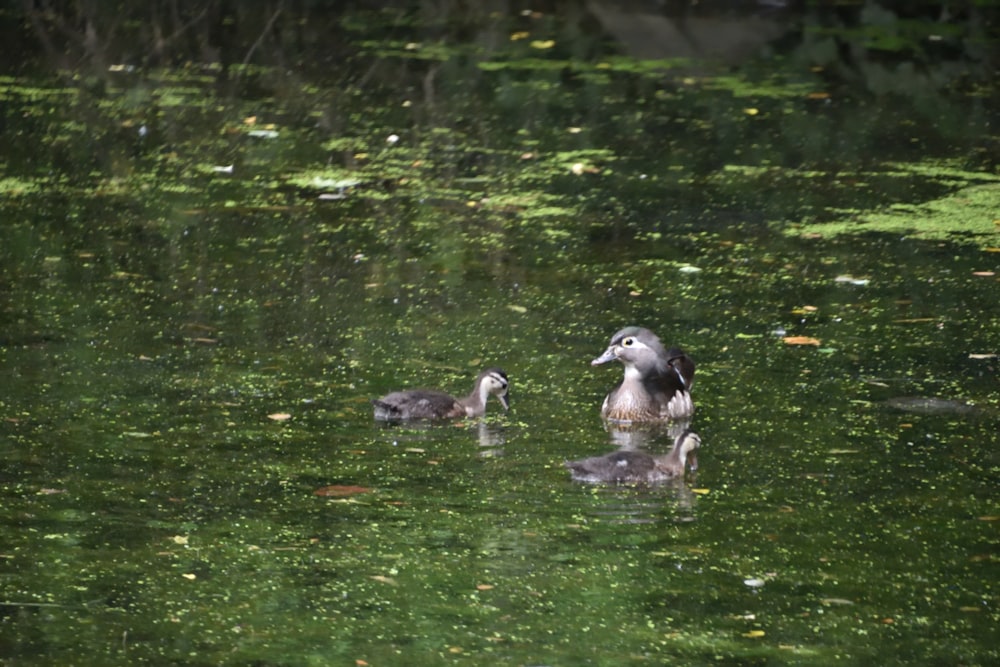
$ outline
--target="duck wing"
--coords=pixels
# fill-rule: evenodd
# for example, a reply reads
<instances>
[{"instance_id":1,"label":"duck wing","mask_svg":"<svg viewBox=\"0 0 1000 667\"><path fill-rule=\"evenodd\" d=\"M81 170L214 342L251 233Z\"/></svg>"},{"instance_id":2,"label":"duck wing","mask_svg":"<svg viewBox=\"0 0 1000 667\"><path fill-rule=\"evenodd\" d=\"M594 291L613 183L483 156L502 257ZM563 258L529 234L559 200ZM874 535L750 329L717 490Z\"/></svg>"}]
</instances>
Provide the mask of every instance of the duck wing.
<instances>
[{"instance_id":1,"label":"duck wing","mask_svg":"<svg viewBox=\"0 0 1000 667\"><path fill-rule=\"evenodd\" d=\"M655 468L655 462L652 456L644 452L631 450L619 450L606 455L573 461L567 461L565 465L575 480L590 482L621 482L645 480Z\"/></svg>"},{"instance_id":2,"label":"duck wing","mask_svg":"<svg viewBox=\"0 0 1000 667\"><path fill-rule=\"evenodd\" d=\"M375 418L385 420L436 419L446 419L465 415L465 411L455 398L443 392L428 390L409 390L390 393L384 397L372 401L375 411Z\"/></svg>"}]
</instances>

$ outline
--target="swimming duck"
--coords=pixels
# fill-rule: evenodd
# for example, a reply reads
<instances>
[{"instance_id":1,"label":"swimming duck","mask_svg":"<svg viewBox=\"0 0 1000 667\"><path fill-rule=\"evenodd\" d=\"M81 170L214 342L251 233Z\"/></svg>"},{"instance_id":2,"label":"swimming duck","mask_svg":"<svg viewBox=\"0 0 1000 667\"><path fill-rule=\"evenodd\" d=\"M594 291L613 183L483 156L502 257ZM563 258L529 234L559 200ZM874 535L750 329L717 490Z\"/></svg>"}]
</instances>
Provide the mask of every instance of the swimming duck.
<instances>
[{"instance_id":1,"label":"swimming duck","mask_svg":"<svg viewBox=\"0 0 1000 667\"><path fill-rule=\"evenodd\" d=\"M624 379L606 396L600 412L604 419L615 422L632 422L688 419L694 414L694 406L690 393L695 371L695 364L683 351L675 347L665 350L658 337L651 330L630 325L614 334L606 351L591 362L594 366L618 359L624 366Z\"/></svg>"},{"instance_id":2,"label":"swimming duck","mask_svg":"<svg viewBox=\"0 0 1000 667\"><path fill-rule=\"evenodd\" d=\"M393 392L381 398L372 400L375 420L451 419L463 417L480 417L484 415L489 395L496 396L505 409L509 411L509 383L507 375L501 368L487 368L479 374L472 392L466 397L456 398L442 391L422 389Z\"/></svg>"},{"instance_id":3,"label":"swimming duck","mask_svg":"<svg viewBox=\"0 0 1000 667\"><path fill-rule=\"evenodd\" d=\"M586 482L629 483L657 483L682 476L689 456L693 458L695 452L701 443L700 436L688 429L676 437L671 453L656 456L637 450L621 450L602 456L566 462L565 466L569 469L574 480Z\"/></svg>"}]
</instances>

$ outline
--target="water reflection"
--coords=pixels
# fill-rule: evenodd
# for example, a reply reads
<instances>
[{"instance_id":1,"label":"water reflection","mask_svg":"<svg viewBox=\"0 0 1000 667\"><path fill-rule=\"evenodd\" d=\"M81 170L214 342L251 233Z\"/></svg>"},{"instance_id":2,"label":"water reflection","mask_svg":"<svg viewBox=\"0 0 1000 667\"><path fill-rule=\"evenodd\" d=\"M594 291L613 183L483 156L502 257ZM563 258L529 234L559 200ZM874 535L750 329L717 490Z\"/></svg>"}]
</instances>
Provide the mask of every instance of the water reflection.
<instances>
[{"instance_id":1,"label":"water reflection","mask_svg":"<svg viewBox=\"0 0 1000 667\"><path fill-rule=\"evenodd\" d=\"M504 455L504 447L507 441L506 432L506 426L499 424L481 420L477 423L476 430L478 440L478 444L480 448L479 455L484 458L499 457Z\"/></svg>"},{"instance_id":2,"label":"water reflection","mask_svg":"<svg viewBox=\"0 0 1000 667\"><path fill-rule=\"evenodd\" d=\"M691 420L678 420L666 422L622 423L605 421L604 424L613 444L622 449L656 449L661 446L664 451L669 451L677 437L691 428Z\"/></svg>"},{"instance_id":3,"label":"water reflection","mask_svg":"<svg viewBox=\"0 0 1000 667\"><path fill-rule=\"evenodd\" d=\"M695 521L696 494L684 478L679 477L653 485L600 485L592 486L592 495L588 498L585 513L600 520L615 524L649 524L661 522L674 523L686 523Z\"/></svg>"},{"instance_id":4,"label":"water reflection","mask_svg":"<svg viewBox=\"0 0 1000 667\"><path fill-rule=\"evenodd\" d=\"M452 439L457 430L465 431L474 439L479 448L478 456L485 458L494 458L504 456L504 448L507 442L507 425L494 421L481 419L474 422L395 421L375 420L376 428L390 440L389 444L394 447L416 447L427 444L441 437Z\"/></svg>"}]
</instances>

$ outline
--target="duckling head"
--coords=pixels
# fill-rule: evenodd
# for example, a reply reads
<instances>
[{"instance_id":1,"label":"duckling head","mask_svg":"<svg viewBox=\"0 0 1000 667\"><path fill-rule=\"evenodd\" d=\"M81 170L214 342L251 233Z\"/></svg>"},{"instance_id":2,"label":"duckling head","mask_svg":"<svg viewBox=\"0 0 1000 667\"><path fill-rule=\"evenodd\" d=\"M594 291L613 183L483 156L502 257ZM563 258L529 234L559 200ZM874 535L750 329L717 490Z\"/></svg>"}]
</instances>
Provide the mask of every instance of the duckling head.
<instances>
[{"instance_id":1,"label":"duckling head","mask_svg":"<svg viewBox=\"0 0 1000 667\"><path fill-rule=\"evenodd\" d=\"M486 368L480 375L478 381L478 385L483 404L485 404L487 397L490 395L496 396L501 403L505 410L509 410L510 406L509 387L509 381L507 375L501 368Z\"/></svg>"}]
</instances>

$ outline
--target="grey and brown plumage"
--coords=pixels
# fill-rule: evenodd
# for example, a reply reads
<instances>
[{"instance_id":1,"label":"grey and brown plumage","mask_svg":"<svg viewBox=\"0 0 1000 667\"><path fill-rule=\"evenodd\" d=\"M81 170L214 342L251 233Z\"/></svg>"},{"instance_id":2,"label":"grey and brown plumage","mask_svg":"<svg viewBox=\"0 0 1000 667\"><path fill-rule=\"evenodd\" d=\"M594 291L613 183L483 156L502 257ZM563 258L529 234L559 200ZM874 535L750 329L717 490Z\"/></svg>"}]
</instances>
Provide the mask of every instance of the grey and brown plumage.
<instances>
[{"instance_id":1,"label":"grey and brown plumage","mask_svg":"<svg viewBox=\"0 0 1000 667\"><path fill-rule=\"evenodd\" d=\"M495 396L503 406L505 410L509 410L509 379L502 369L494 367L483 370L477 378L473 391L467 396L458 398L439 390L421 389L397 391L372 401L375 419L388 421L430 419L452 419L464 417L479 417L485 414L486 404L490 395Z\"/></svg>"},{"instance_id":2,"label":"grey and brown plumage","mask_svg":"<svg viewBox=\"0 0 1000 667\"><path fill-rule=\"evenodd\" d=\"M671 451L664 455L653 455L640 450L618 450L607 455L566 462L565 466L569 469L574 480L586 482L605 483L657 483L681 477L689 460L695 461L694 454L701 444L701 439L696 433L686 430L677 436Z\"/></svg>"},{"instance_id":3,"label":"grey and brown plumage","mask_svg":"<svg viewBox=\"0 0 1000 667\"><path fill-rule=\"evenodd\" d=\"M694 405L690 394L694 378L695 364L683 351L675 347L665 349L657 336L651 330L631 325L619 331L612 337L606 352L592 361L593 366L616 360L625 366L623 380L605 397L600 413L605 420L621 423L688 419L694 414Z\"/></svg>"}]
</instances>

